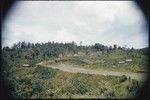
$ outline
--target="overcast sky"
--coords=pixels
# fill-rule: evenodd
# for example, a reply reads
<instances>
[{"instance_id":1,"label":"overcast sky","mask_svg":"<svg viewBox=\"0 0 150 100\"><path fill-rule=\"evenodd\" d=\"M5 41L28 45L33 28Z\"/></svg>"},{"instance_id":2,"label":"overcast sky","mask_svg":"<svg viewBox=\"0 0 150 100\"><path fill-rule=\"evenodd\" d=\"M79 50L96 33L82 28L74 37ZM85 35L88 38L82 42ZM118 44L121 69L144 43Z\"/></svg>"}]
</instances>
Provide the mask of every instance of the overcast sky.
<instances>
[{"instance_id":1,"label":"overcast sky","mask_svg":"<svg viewBox=\"0 0 150 100\"><path fill-rule=\"evenodd\" d=\"M128 45L128 47L141 48L148 46L148 30L146 26L146 22L144 17L142 13L138 7L137 7L133 1L17 1L10 13L3 23L2 28L2 46L11 46L19 41L34 42L32 43L41 42L46 42L50 41L61 42L70 42L75 41L78 45L81 40L83 45L90 45L96 43L100 43L106 45L111 45L116 44L122 46Z\"/></svg>"}]
</instances>

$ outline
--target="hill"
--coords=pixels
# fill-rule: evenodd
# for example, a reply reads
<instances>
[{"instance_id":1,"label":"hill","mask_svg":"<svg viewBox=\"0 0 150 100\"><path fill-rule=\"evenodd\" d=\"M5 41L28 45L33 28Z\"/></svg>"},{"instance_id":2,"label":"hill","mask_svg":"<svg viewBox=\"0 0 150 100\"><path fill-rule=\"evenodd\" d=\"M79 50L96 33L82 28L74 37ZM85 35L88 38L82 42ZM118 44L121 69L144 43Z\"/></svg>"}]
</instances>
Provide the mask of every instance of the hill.
<instances>
[{"instance_id":1,"label":"hill","mask_svg":"<svg viewBox=\"0 0 150 100\"><path fill-rule=\"evenodd\" d=\"M58 65L67 65L66 70L69 67L88 70L103 70L126 73L147 73L148 57L145 53L145 49L139 50L131 48L120 47L116 45L112 46L106 46L99 43L96 43L93 45L88 46L76 45L75 42L69 43L53 43L55 42L39 43L34 44L32 43L20 42L11 47L4 47L2 50L2 62L3 60L2 69L2 74L3 80L6 84L4 86L9 87L10 95L15 98L91 98L125 98L134 97L138 94L141 87L145 80L137 80L127 76L123 75L118 76L110 75L107 76L99 74L100 75L85 73L76 72L78 73L72 73L57 69L46 67L41 66L37 66L37 63L44 62L47 66L52 65L56 67Z\"/></svg>"}]
</instances>

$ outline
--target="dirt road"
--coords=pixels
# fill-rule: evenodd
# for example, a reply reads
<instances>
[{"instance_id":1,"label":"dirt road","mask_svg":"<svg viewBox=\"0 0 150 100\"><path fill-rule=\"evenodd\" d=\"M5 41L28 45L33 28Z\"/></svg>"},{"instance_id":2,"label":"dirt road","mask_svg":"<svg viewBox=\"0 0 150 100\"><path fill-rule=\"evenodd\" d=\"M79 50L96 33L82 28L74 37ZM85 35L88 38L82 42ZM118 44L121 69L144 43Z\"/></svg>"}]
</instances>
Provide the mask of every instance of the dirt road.
<instances>
[{"instance_id":1,"label":"dirt road","mask_svg":"<svg viewBox=\"0 0 150 100\"><path fill-rule=\"evenodd\" d=\"M126 75L126 76L131 78L132 79L136 79L140 80L145 78L147 74L145 73L136 73L122 72L113 71L103 70L99 70L101 69L97 70L87 69L78 67L74 67L70 65L63 64L47 65L42 62L40 63L36 64L44 67L50 67L54 69L58 69L66 72L77 73L81 73L92 74L103 75L107 76L105 75L119 76Z\"/></svg>"}]
</instances>

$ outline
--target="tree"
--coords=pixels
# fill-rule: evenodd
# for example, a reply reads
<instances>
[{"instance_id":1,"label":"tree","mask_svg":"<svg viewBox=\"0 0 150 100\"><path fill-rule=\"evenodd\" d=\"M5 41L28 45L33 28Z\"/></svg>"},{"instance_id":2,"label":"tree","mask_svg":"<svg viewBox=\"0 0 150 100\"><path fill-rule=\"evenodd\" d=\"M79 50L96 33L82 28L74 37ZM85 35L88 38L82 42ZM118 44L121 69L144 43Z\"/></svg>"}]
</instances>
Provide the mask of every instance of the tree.
<instances>
[{"instance_id":1,"label":"tree","mask_svg":"<svg viewBox=\"0 0 150 100\"><path fill-rule=\"evenodd\" d=\"M133 47L129 50L132 52L134 52L135 49Z\"/></svg>"},{"instance_id":2,"label":"tree","mask_svg":"<svg viewBox=\"0 0 150 100\"><path fill-rule=\"evenodd\" d=\"M117 47L119 48L117 49L122 50L122 47L120 46Z\"/></svg>"},{"instance_id":3,"label":"tree","mask_svg":"<svg viewBox=\"0 0 150 100\"><path fill-rule=\"evenodd\" d=\"M109 46L109 51L111 51L113 49L112 46Z\"/></svg>"},{"instance_id":4,"label":"tree","mask_svg":"<svg viewBox=\"0 0 150 100\"><path fill-rule=\"evenodd\" d=\"M31 47L34 48L36 46L32 43L31 42Z\"/></svg>"},{"instance_id":5,"label":"tree","mask_svg":"<svg viewBox=\"0 0 150 100\"><path fill-rule=\"evenodd\" d=\"M113 50L116 50L117 49L117 45L115 43L113 46Z\"/></svg>"},{"instance_id":6,"label":"tree","mask_svg":"<svg viewBox=\"0 0 150 100\"><path fill-rule=\"evenodd\" d=\"M21 48L27 48L27 45L25 41L21 42Z\"/></svg>"},{"instance_id":7,"label":"tree","mask_svg":"<svg viewBox=\"0 0 150 100\"><path fill-rule=\"evenodd\" d=\"M31 48L31 44L32 43L28 42L27 47L30 48Z\"/></svg>"},{"instance_id":8,"label":"tree","mask_svg":"<svg viewBox=\"0 0 150 100\"><path fill-rule=\"evenodd\" d=\"M3 51L9 51L11 49L7 46L3 48Z\"/></svg>"},{"instance_id":9,"label":"tree","mask_svg":"<svg viewBox=\"0 0 150 100\"><path fill-rule=\"evenodd\" d=\"M12 48L13 50L18 49L18 45L17 44L13 44Z\"/></svg>"},{"instance_id":10,"label":"tree","mask_svg":"<svg viewBox=\"0 0 150 100\"><path fill-rule=\"evenodd\" d=\"M82 41L80 41L80 47L82 45Z\"/></svg>"}]
</instances>

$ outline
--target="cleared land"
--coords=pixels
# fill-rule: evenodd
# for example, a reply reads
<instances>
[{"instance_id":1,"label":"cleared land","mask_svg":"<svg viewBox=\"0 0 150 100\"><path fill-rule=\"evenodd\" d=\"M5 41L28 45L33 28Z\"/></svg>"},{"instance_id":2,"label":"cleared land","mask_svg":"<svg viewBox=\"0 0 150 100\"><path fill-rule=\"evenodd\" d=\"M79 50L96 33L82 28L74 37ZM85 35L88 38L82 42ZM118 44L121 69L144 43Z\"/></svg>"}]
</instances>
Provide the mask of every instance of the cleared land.
<instances>
[{"instance_id":1,"label":"cleared land","mask_svg":"<svg viewBox=\"0 0 150 100\"><path fill-rule=\"evenodd\" d=\"M7 47L3 48L3 64L2 69L4 69L2 75L6 78L4 82L9 91L11 96L17 99L28 99L33 98L38 99L42 99L55 98L53 99L62 98L122 98L135 98L140 92L140 90L145 81L143 80L148 72L147 68L149 60L147 56L149 53L145 51L149 48L137 50L139 49L120 47L116 48L116 46L112 47L105 46L97 43L93 45L89 46L78 46L73 43L56 43L52 42L44 43L39 43L35 44L28 43L28 47L25 42L20 42L12 47Z\"/></svg>"},{"instance_id":2,"label":"cleared land","mask_svg":"<svg viewBox=\"0 0 150 100\"><path fill-rule=\"evenodd\" d=\"M145 78L147 74L145 73L133 73L129 72L131 73L127 72L118 72L114 71L102 70L98 69L98 70L87 69L78 67L74 67L70 65L62 64L56 64L48 65L44 62L43 62L36 64L44 67L50 67L54 69L58 69L64 71L65 72L78 73L93 74L99 75L103 75L108 76L106 75L119 76L126 75L126 76L131 78L132 79L136 79L140 80Z\"/></svg>"}]
</instances>

